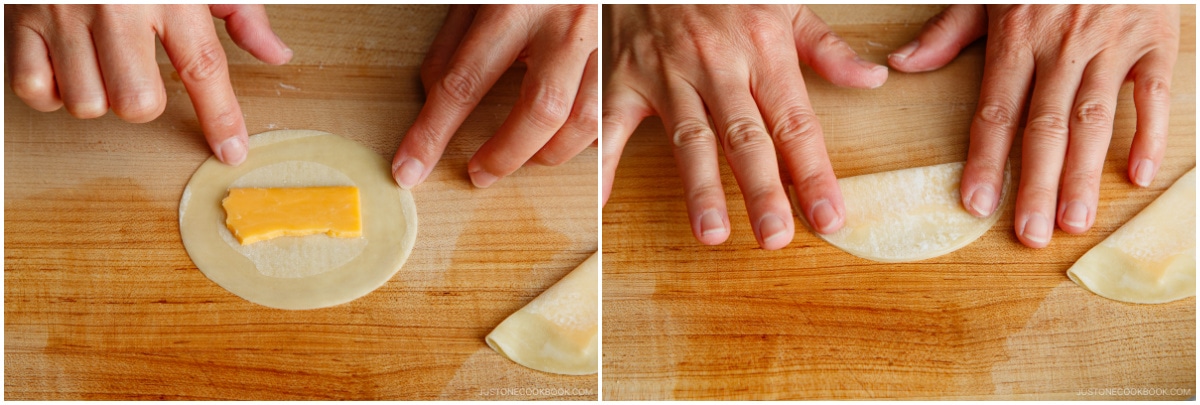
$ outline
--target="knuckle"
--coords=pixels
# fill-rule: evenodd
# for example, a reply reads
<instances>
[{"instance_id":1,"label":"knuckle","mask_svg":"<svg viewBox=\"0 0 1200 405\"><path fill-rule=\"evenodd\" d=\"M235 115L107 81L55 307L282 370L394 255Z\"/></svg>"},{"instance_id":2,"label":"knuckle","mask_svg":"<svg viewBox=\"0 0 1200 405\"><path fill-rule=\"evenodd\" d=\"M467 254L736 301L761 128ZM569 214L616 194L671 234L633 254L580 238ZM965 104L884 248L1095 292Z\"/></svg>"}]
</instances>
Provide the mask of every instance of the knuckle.
<instances>
[{"instance_id":1,"label":"knuckle","mask_svg":"<svg viewBox=\"0 0 1200 405\"><path fill-rule=\"evenodd\" d=\"M483 80L479 70L471 66L462 64L451 67L439 83L440 91L444 95L453 103L464 106L472 104L476 101L478 91L483 85Z\"/></svg>"},{"instance_id":2,"label":"knuckle","mask_svg":"<svg viewBox=\"0 0 1200 405\"><path fill-rule=\"evenodd\" d=\"M1170 88L1169 80L1162 76L1156 75L1143 77L1140 82L1137 83L1138 89L1145 95L1154 99L1164 99L1169 98Z\"/></svg>"},{"instance_id":3,"label":"knuckle","mask_svg":"<svg viewBox=\"0 0 1200 405\"><path fill-rule=\"evenodd\" d=\"M689 149L700 148L710 146L715 146L715 137L711 129L708 124L697 120L688 120L677 125L672 135L673 144L680 149Z\"/></svg>"},{"instance_id":4,"label":"knuckle","mask_svg":"<svg viewBox=\"0 0 1200 405\"><path fill-rule=\"evenodd\" d=\"M530 101L528 116L534 124L546 129L552 129L560 127L566 120L570 113L571 105L571 99L561 87L550 85L544 85L538 87Z\"/></svg>"},{"instance_id":5,"label":"knuckle","mask_svg":"<svg viewBox=\"0 0 1200 405\"><path fill-rule=\"evenodd\" d=\"M1006 128L1014 126L1017 120L1018 113L1016 107L1009 103L1002 102L995 100L986 100L981 106L976 116L977 120L987 124Z\"/></svg>"},{"instance_id":6,"label":"knuckle","mask_svg":"<svg viewBox=\"0 0 1200 405\"><path fill-rule=\"evenodd\" d=\"M707 205L706 202L713 204L712 202L722 201L725 197L723 188L720 183L706 183L694 185L685 191L685 197L687 201L691 201L701 203L701 205Z\"/></svg>"},{"instance_id":7,"label":"knuckle","mask_svg":"<svg viewBox=\"0 0 1200 405\"><path fill-rule=\"evenodd\" d=\"M479 161L479 166L488 172L497 175L501 177L509 175L519 169L528 159L527 154L512 153L515 151L507 147L495 149L496 152L483 157Z\"/></svg>"},{"instance_id":8,"label":"knuckle","mask_svg":"<svg viewBox=\"0 0 1200 405\"><path fill-rule=\"evenodd\" d=\"M1098 126L1103 126L1113 121L1113 109L1103 102L1094 100L1090 100L1079 104L1076 108L1075 115L1077 122L1083 125L1091 127Z\"/></svg>"},{"instance_id":9,"label":"knuckle","mask_svg":"<svg viewBox=\"0 0 1200 405\"><path fill-rule=\"evenodd\" d=\"M775 141L781 149L788 150L795 148L802 148L809 145L813 140L817 139L820 133L820 128L818 119L814 113L810 110L801 108L797 108L787 113L777 124L773 134Z\"/></svg>"},{"instance_id":10,"label":"knuckle","mask_svg":"<svg viewBox=\"0 0 1200 405\"><path fill-rule=\"evenodd\" d=\"M1058 184L1055 182L1045 184L1041 182L1031 182L1021 185L1020 193L1022 198L1028 201L1054 201L1058 195Z\"/></svg>"},{"instance_id":11,"label":"knuckle","mask_svg":"<svg viewBox=\"0 0 1200 405\"><path fill-rule=\"evenodd\" d=\"M594 126L588 127L582 126L578 122L564 128L534 156L544 165L551 166L557 166L568 161L585 148L589 144L596 139L596 131Z\"/></svg>"},{"instance_id":12,"label":"knuckle","mask_svg":"<svg viewBox=\"0 0 1200 405\"><path fill-rule=\"evenodd\" d=\"M760 124L749 118L742 117L732 119L725 127L723 142L723 146L728 153L733 154L744 154L751 153L765 149L769 149L771 143L770 138Z\"/></svg>"},{"instance_id":13,"label":"knuckle","mask_svg":"<svg viewBox=\"0 0 1200 405\"><path fill-rule=\"evenodd\" d=\"M1037 115L1031 118L1027 124L1027 129L1030 133L1045 137L1065 138L1069 130L1068 120L1065 115L1060 112L1052 111L1048 111Z\"/></svg>"},{"instance_id":14,"label":"knuckle","mask_svg":"<svg viewBox=\"0 0 1200 405\"><path fill-rule=\"evenodd\" d=\"M165 101L161 92L147 91L137 91L130 94L118 96L113 103L114 112L121 118L127 121L136 122L146 122L157 118L165 110Z\"/></svg>"},{"instance_id":15,"label":"knuckle","mask_svg":"<svg viewBox=\"0 0 1200 405\"><path fill-rule=\"evenodd\" d=\"M1136 143L1140 144L1141 148L1146 151L1158 151L1165 150L1168 140L1167 134L1163 132L1149 128L1138 128L1135 133Z\"/></svg>"},{"instance_id":16,"label":"knuckle","mask_svg":"<svg viewBox=\"0 0 1200 405\"><path fill-rule=\"evenodd\" d=\"M957 27L953 26L956 22L952 20L947 12L944 11L939 13L930 19L925 25L925 31L939 34L939 36L944 36L957 31Z\"/></svg>"},{"instance_id":17,"label":"knuckle","mask_svg":"<svg viewBox=\"0 0 1200 405\"><path fill-rule=\"evenodd\" d=\"M579 130L594 134L598 130L599 120L594 103L586 103L583 107L575 111L573 120L575 125Z\"/></svg>"},{"instance_id":18,"label":"knuckle","mask_svg":"<svg viewBox=\"0 0 1200 405\"><path fill-rule=\"evenodd\" d=\"M1068 190L1098 190L1101 182L1101 176L1099 172L1090 170L1084 170L1080 171L1074 171L1064 175L1063 182Z\"/></svg>"},{"instance_id":19,"label":"knuckle","mask_svg":"<svg viewBox=\"0 0 1200 405\"><path fill-rule=\"evenodd\" d=\"M118 19L127 16L137 15L139 12L139 6L130 4L106 4L97 7L97 16L103 18Z\"/></svg>"},{"instance_id":20,"label":"knuckle","mask_svg":"<svg viewBox=\"0 0 1200 405\"><path fill-rule=\"evenodd\" d=\"M754 202L767 202L780 199L786 200L787 197L782 188L782 184L777 182L757 182L754 184L743 187L743 195L748 206Z\"/></svg>"},{"instance_id":21,"label":"knuckle","mask_svg":"<svg viewBox=\"0 0 1200 405\"><path fill-rule=\"evenodd\" d=\"M555 148L547 147L541 150L534 156L537 163L547 166L558 166L570 159Z\"/></svg>"},{"instance_id":22,"label":"knuckle","mask_svg":"<svg viewBox=\"0 0 1200 405\"><path fill-rule=\"evenodd\" d=\"M84 23L89 14L88 9L75 5L52 5L47 9L49 20L53 26L58 27L77 26Z\"/></svg>"},{"instance_id":23,"label":"knuckle","mask_svg":"<svg viewBox=\"0 0 1200 405\"><path fill-rule=\"evenodd\" d=\"M768 12L757 8L753 8L743 17L742 22L744 29L752 43L759 49L768 50L775 49L783 42L779 33L781 32L779 20L775 13Z\"/></svg>"},{"instance_id":24,"label":"knuckle","mask_svg":"<svg viewBox=\"0 0 1200 405\"><path fill-rule=\"evenodd\" d=\"M845 42L835 33L831 30L825 32L818 38L817 45L819 48L823 48L846 47Z\"/></svg>"},{"instance_id":25,"label":"knuckle","mask_svg":"<svg viewBox=\"0 0 1200 405\"><path fill-rule=\"evenodd\" d=\"M224 71L226 64L226 60L224 52L220 45L212 43L204 43L194 48L195 50L184 59L181 64L179 73L184 80L194 82L206 82L219 79Z\"/></svg>"},{"instance_id":26,"label":"knuckle","mask_svg":"<svg viewBox=\"0 0 1200 405\"><path fill-rule=\"evenodd\" d=\"M969 171L978 174L984 174L987 179L997 178L1002 178L1007 162L1007 156L991 154L980 154L980 155L970 157L963 172Z\"/></svg>"},{"instance_id":27,"label":"knuckle","mask_svg":"<svg viewBox=\"0 0 1200 405\"><path fill-rule=\"evenodd\" d=\"M798 177L793 174L793 184L799 185L803 189L811 190L823 187L831 182L836 183L837 180L829 172L815 171L809 171Z\"/></svg>"},{"instance_id":28,"label":"knuckle","mask_svg":"<svg viewBox=\"0 0 1200 405\"><path fill-rule=\"evenodd\" d=\"M211 120L207 121L208 125L214 130L223 132L227 132L229 128L236 127L241 121L241 115L239 110L235 108L222 108Z\"/></svg>"},{"instance_id":29,"label":"knuckle","mask_svg":"<svg viewBox=\"0 0 1200 405\"><path fill-rule=\"evenodd\" d=\"M997 24L1001 31L1007 35L1020 34L1029 31L1032 24L1032 8L1021 5L1009 8L1009 12L1004 13L997 18Z\"/></svg>"},{"instance_id":30,"label":"knuckle","mask_svg":"<svg viewBox=\"0 0 1200 405\"><path fill-rule=\"evenodd\" d=\"M623 123L625 120L625 116L620 110L613 108L603 108L601 119L601 125L607 130L603 133L610 133L608 132L617 133L623 131Z\"/></svg>"},{"instance_id":31,"label":"knuckle","mask_svg":"<svg viewBox=\"0 0 1200 405\"><path fill-rule=\"evenodd\" d=\"M409 155L418 157L423 161L432 161L437 159L442 155L441 146L443 143L443 133L434 130L428 126L413 126L405 137L404 142L401 147L406 149Z\"/></svg>"}]
</instances>

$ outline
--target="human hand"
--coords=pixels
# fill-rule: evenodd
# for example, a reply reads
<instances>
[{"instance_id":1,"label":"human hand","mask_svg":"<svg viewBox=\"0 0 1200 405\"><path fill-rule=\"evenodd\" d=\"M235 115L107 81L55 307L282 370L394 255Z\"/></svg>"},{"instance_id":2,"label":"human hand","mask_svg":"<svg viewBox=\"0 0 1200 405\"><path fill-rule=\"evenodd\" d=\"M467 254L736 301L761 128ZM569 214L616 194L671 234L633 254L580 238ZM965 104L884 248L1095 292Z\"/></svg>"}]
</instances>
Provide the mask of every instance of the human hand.
<instances>
[{"instance_id":1,"label":"human hand","mask_svg":"<svg viewBox=\"0 0 1200 405\"><path fill-rule=\"evenodd\" d=\"M835 85L872 89L885 83L888 68L864 61L818 17L803 6L771 6L613 5L615 66L606 88L603 109L603 168L604 202L610 197L617 164L626 141L644 117L659 114L674 144L674 153L684 186L691 225L695 237L703 244L716 245L728 239L730 226L718 164L718 143L723 151L742 192L757 242L765 249L780 249L793 239L794 225L776 157L778 153L796 190L802 214L819 233L832 233L843 226L845 207L825 148L822 129L811 107L799 65L801 60Z\"/></svg>"},{"instance_id":2,"label":"human hand","mask_svg":"<svg viewBox=\"0 0 1200 405\"><path fill-rule=\"evenodd\" d=\"M157 118L165 109L166 95L155 56L155 34L160 38L191 99L207 142L218 158L226 164L237 165L246 158L247 134L242 114L229 80L226 57L215 31L212 16L226 20L226 29L236 44L264 62L278 65L289 61L293 52L271 31L265 10L261 5L5 5L8 71L13 92L32 108L45 112L54 111L65 105L71 115L83 119L100 117L110 109L126 122L143 123Z\"/></svg>"},{"instance_id":3,"label":"human hand","mask_svg":"<svg viewBox=\"0 0 1200 405\"><path fill-rule=\"evenodd\" d=\"M421 69L421 76L427 95L427 101L398 148L392 164L393 177L402 188L409 189L424 181L440 158L448 142L482 98L514 61L523 60L527 66L518 100L512 111L493 137L483 144L466 165L473 185L483 188L514 172L528 162L546 165L561 164L578 154L596 139L597 66L597 7L593 5L490 5L476 6L456 5L451 7L443 26L433 42Z\"/></svg>"},{"instance_id":4,"label":"human hand","mask_svg":"<svg viewBox=\"0 0 1200 405\"><path fill-rule=\"evenodd\" d=\"M916 40L889 56L890 65L900 71L915 72L937 69L950 61L961 49L982 35L988 35L982 90L970 133L970 146L961 184L962 205L975 216L988 216L996 209L1006 161L1021 118L1024 102L1032 89L1022 151L1022 173L1017 197L1014 229L1020 241L1029 247L1040 248L1050 243L1055 221L1064 232L1075 234L1087 231L1094 224L1103 164L1112 134L1118 92L1126 78L1133 79L1137 123L1129 157L1128 176L1138 186L1149 187L1163 156L1167 137L1170 98L1169 89L1178 49L1180 19L1178 6L1121 5L1051 6L999 6L959 5L950 7L928 22Z\"/></svg>"}]
</instances>

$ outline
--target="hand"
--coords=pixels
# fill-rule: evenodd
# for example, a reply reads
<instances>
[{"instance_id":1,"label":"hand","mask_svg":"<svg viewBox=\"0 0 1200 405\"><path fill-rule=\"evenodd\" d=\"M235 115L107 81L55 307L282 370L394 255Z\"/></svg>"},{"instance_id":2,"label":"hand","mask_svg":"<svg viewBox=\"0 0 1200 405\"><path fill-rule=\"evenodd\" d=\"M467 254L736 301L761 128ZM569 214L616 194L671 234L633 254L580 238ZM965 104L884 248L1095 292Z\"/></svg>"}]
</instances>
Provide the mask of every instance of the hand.
<instances>
[{"instance_id":1,"label":"hand","mask_svg":"<svg viewBox=\"0 0 1200 405\"><path fill-rule=\"evenodd\" d=\"M159 37L191 98L205 137L218 159L235 166L246 158L247 134L242 114L229 80L225 53L217 37L211 16L226 20L226 28L235 43L259 59L272 64L286 64L293 52L271 31L264 8L260 5L226 5L209 7L197 5L5 5L8 69L14 93L32 108L46 113L64 106L76 118L95 118L104 115L110 107L123 120L135 123L148 122L158 117L165 109L166 95L155 56L155 34Z\"/></svg>"},{"instance_id":2,"label":"hand","mask_svg":"<svg viewBox=\"0 0 1200 405\"><path fill-rule=\"evenodd\" d=\"M123 121L146 122L156 119L168 103L155 55L155 34L162 39L162 44L192 99L204 136L215 155L225 163L236 165L246 160L246 126L229 80L226 58L210 16L226 20L226 28L236 44L259 59L274 65L282 65L292 58L292 52L271 30L263 6L185 6L59 5L16 6L5 5L8 70L11 74L13 92L32 108L42 111L58 110L63 104L73 116L88 120L105 114L110 107Z\"/></svg>"},{"instance_id":3,"label":"hand","mask_svg":"<svg viewBox=\"0 0 1200 405\"><path fill-rule=\"evenodd\" d=\"M779 249L791 242L795 230L776 155L780 156L795 187L803 214L818 232L829 233L842 228L845 210L840 190L825 149L822 130L809 101L799 65L802 61L835 85L863 88L879 87L887 79L887 68L859 59L855 52L809 9L799 6L714 6L666 5L636 6L616 5L612 7L615 52L614 67L606 88L603 110L603 168L604 202L610 195L617 164L626 141L644 117L659 114L672 140L687 199L688 212L694 236L704 244L715 245L726 241L730 228L717 157L719 144L741 189L758 244L765 249Z\"/></svg>"},{"instance_id":4,"label":"hand","mask_svg":"<svg viewBox=\"0 0 1200 405\"><path fill-rule=\"evenodd\" d=\"M928 22L916 40L889 56L889 63L899 71L914 72L937 69L951 60L959 50L982 35L988 35L981 96L971 128L969 153L960 188L964 207L977 216L988 216L997 208L1005 164L1019 124L1024 103L1032 88L1022 154L1022 172L1016 204L1015 231L1021 243L1037 249L1049 245L1056 217L1059 228L1073 234L1085 232L1094 224L1102 169L1112 133L1119 89L1126 78L1133 79L1137 126L1130 153L1128 175L1134 183L1145 188L1151 184L1164 153L1170 101L1169 88L1178 48L1180 19L1178 6L1106 5L1090 6L952 6Z\"/></svg>"},{"instance_id":5,"label":"hand","mask_svg":"<svg viewBox=\"0 0 1200 405\"><path fill-rule=\"evenodd\" d=\"M392 166L394 178L402 188L409 189L423 182L439 159L451 137L501 75L517 60L525 61L527 67L517 104L494 136L482 145L468 163L467 170L475 187L485 188L529 162L546 165L558 165L575 156L596 139L597 61L597 7L593 5L498 5L470 6L451 6L444 24L434 41L422 67L421 76L427 95L427 101L398 148Z\"/></svg>"}]
</instances>

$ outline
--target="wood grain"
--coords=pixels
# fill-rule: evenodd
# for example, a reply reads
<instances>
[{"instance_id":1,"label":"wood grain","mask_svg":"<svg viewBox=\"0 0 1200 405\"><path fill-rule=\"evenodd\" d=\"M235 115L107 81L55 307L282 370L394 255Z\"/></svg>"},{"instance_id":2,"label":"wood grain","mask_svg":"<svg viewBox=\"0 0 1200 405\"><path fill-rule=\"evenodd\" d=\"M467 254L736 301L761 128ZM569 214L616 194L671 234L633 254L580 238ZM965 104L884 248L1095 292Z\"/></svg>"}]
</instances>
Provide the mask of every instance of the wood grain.
<instances>
[{"instance_id":1,"label":"wood grain","mask_svg":"<svg viewBox=\"0 0 1200 405\"><path fill-rule=\"evenodd\" d=\"M181 193L192 172L210 155L182 86L160 49L159 59L170 100L165 113L153 122L133 126L110 115L94 120L74 120L64 111L42 114L27 107L5 88L5 326L5 397L13 399L595 399L598 385L597 376L558 376L533 371L506 360L484 345L485 334L597 250L596 155L594 147L559 168L529 167L485 190L473 189L466 175L466 161L503 121L518 93L522 69L508 71L459 131L428 181L414 191L421 226L412 256L398 274L377 291L348 304L312 311L277 311L246 302L206 279L192 264L179 239L177 209ZM279 67L263 65L233 45L221 29L233 81L251 133L283 128L324 130L359 141L389 159L424 102L417 69L447 9L439 6L268 6L273 27L295 52L293 63Z\"/></svg>"},{"instance_id":2,"label":"wood grain","mask_svg":"<svg viewBox=\"0 0 1200 405\"><path fill-rule=\"evenodd\" d=\"M742 198L726 164L721 165L732 225L732 238L720 246L701 246L692 236L669 140L657 118L642 123L623 153L611 198L603 210L604 303L603 312L603 390L605 399L951 398L968 399L1159 399L1192 397L1196 386L1195 298L1162 305L1128 305L1089 294L1069 281L1064 272L1078 258L1138 212L1195 164L1195 7L1185 5L1180 53L1173 80L1170 138L1161 171L1150 189L1138 189L1126 179L1127 156L1136 121L1129 83L1122 88L1113 137L1104 170L1099 213L1094 228L1081 236L1057 232L1048 249L1025 249L1014 237L1011 207L979 241L946 256L911 264L880 264L857 258L834 248L800 226L791 245L777 252L759 250L751 232ZM821 121L836 174L840 177L965 160L970 122L978 97L984 47L976 42L944 69L922 75L891 72L887 84L873 91L836 88L807 68L803 70L813 105ZM812 8L866 59L883 64L888 52L912 39L926 20L942 9L938 6L826 6ZM1098 395L1105 388L1140 388L1160 390ZM1011 157L1019 158L1019 143Z\"/></svg>"}]
</instances>

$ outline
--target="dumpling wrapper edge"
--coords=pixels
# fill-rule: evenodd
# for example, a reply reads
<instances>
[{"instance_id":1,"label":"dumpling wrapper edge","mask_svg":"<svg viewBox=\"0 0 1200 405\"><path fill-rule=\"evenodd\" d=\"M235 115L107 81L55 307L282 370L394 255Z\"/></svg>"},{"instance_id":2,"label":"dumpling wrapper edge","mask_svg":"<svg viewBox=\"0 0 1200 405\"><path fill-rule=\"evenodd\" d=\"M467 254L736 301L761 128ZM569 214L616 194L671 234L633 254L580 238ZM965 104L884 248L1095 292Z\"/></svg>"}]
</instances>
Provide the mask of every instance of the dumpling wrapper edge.
<instances>
[{"instance_id":1,"label":"dumpling wrapper edge","mask_svg":"<svg viewBox=\"0 0 1200 405\"><path fill-rule=\"evenodd\" d=\"M1080 258L1067 272L1069 278L1083 288L1103 297L1124 302L1144 304L1164 303L1195 296L1195 255L1196 249L1195 230L1196 190L1195 167L1181 177L1149 205Z\"/></svg>"},{"instance_id":2,"label":"dumpling wrapper edge","mask_svg":"<svg viewBox=\"0 0 1200 405\"><path fill-rule=\"evenodd\" d=\"M586 375L598 373L598 253L593 253L590 257L567 275L533 300L499 324L485 339L488 345L498 353L523 366L548 373L572 375Z\"/></svg>"}]
</instances>

